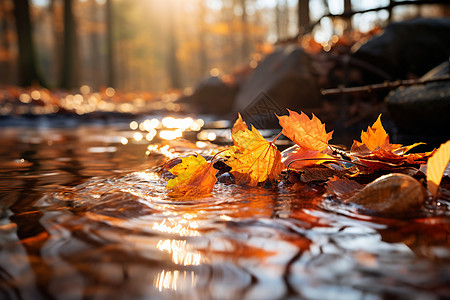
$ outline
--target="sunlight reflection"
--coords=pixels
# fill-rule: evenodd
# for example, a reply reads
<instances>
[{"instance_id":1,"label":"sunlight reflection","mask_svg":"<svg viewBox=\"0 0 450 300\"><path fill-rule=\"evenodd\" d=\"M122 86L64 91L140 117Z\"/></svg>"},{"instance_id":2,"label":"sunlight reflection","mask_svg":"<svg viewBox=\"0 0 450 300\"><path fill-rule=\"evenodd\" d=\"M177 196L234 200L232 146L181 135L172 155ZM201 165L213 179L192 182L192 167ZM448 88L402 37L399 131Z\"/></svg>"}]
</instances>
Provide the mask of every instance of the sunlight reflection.
<instances>
[{"instance_id":1,"label":"sunlight reflection","mask_svg":"<svg viewBox=\"0 0 450 300\"><path fill-rule=\"evenodd\" d=\"M176 234L180 236L200 236L200 233L196 230L198 229L198 225L197 221L184 219L178 220L171 218L168 218L159 223L158 222L154 222L152 229L162 232L172 234Z\"/></svg>"},{"instance_id":2,"label":"sunlight reflection","mask_svg":"<svg viewBox=\"0 0 450 300\"><path fill-rule=\"evenodd\" d=\"M175 129L177 130L164 130L160 131L159 135L162 139L169 140L173 140L182 136L182 131L179 129Z\"/></svg>"},{"instance_id":3,"label":"sunlight reflection","mask_svg":"<svg viewBox=\"0 0 450 300\"><path fill-rule=\"evenodd\" d=\"M186 240L177 240L167 239L165 240L160 240L157 245L157 249L161 251L166 252L172 255L172 260L175 264L187 266L190 265L200 265L202 257L201 253L195 250L189 245L188 245Z\"/></svg>"},{"instance_id":4,"label":"sunlight reflection","mask_svg":"<svg viewBox=\"0 0 450 300\"><path fill-rule=\"evenodd\" d=\"M135 132L133 136L134 139L139 142L140 141L143 139L143 135L139 132Z\"/></svg>"},{"instance_id":5,"label":"sunlight reflection","mask_svg":"<svg viewBox=\"0 0 450 300\"><path fill-rule=\"evenodd\" d=\"M157 288L160 292L167 289L172 290L183 289L183 287L194 287L197 282L197 278L196 274L192 271L189 272L187 271L180 272L179 270L167 271L163 270L162 272L157 275L152 285Z\"/></svg>"},{"instance_id":6,"label":"sunlight reflection","mask_svg":"<svg viewBox=\"0 0 450 300\"><path fill-rule=\"evenodd\" d=\"M148 149L146 153L148 155L154 153L166 156L167 158L171 159L175 158L179 156L178 152L177 154L173 149L171 149L169 145L166 145L161 147L158 145L150 145L146 148Z\"/></svg>"}]
</instances>

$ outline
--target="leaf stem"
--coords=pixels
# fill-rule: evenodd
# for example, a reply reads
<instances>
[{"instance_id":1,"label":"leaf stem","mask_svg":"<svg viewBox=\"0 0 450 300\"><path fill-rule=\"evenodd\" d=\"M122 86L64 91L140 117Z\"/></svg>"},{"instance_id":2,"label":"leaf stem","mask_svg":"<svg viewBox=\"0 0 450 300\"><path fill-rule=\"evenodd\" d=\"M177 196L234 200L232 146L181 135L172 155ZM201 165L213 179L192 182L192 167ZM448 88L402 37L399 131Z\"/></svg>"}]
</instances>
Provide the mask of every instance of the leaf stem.
<instances>
[{"instance_id":1,"label":"leaf stem","mask_svg":"<svg viewBox=\"0 0 450 300\"><path fill-rule=\"evenodd\" d=\"M272 141L272 143L276 143L275 142L282 134L282 130Z\"/></svg>"},{"instance_id":2,"label":"leaf stem","mask_svg":"<svg viewBox=\"0 0 450 300\"><path fill-rule=\"evenodd\" d=\"M367 167L366 165L350 161L336 158L305 158L303 159L297 159L293 160L288 164L287 169L289 172L290 165L295 162L298 161L315 161L319 160L328 161L335 161L349 163L363 167Z\"/></svg>"}]
</instances>

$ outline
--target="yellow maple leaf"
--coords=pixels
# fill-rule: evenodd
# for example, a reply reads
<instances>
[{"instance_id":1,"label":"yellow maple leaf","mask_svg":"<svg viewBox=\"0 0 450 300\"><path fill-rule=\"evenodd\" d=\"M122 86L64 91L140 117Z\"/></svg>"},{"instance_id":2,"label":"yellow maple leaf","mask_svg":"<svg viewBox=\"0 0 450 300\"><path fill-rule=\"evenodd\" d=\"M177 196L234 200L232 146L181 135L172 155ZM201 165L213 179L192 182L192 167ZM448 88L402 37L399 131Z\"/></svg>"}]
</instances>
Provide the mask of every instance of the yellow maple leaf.
<instances>
[{"instance_id":1,"label":"yellow maple leaf","mask_svg":"<svg viewBox=\"0 0 450 300\"><path fill-rule=\"evenodd\" d=\"M445 170L450 160L450 140L443 144L442 144L432 156L428 159L426 177L427 175L427 185L428 189L433 196L436 197L438 193L438 188L442 179Z\"/></svg>"},{"instance_id":2,"label":"yellow maple leaf","mask_svg":"<svg viewBox=\"0 0 450 300\"><path fill-rule=\"evenodd\" d=\"M213 162L208 163L201 155L192 155L182 158L182 162L176 165L168 171L178 177L171 179L167 182L166 189L170 191L168 195L175 197L202 196L210 194L216 181L215 175L218 171L213 166Z\"/></svg>"},{"instance_id":3,"label":"yellow maple leaf","mask_svg":"<svg viewBox=\"0 0 450 300\"><path fill-rule=\"evenodd\" d=\"M328 148L328 142L332 137L332 132L326 133L325 126L313 113L311 119L304 113L299 114L294 111L289 110L289 116L278 116L279 122L283 129L281 133L303 148L309 150L322 151Z\"/></svg>"},{"instance_id":4,"label":"yellow maple leaf","mask_svg":"<svg viewBox=\"0 0 450 300\"><path fill-rule=\"evenodd\" d=\"M258 131L252 125L252 130L247 129L236 131L233 135L234 144L226 154L230 156L226 163L232 168L231 172L235 178L235 182L239 184L246 184L251 186L255 186L259 183L276 180L278 176L285 167L281 162L281 154L273 143L266 141Z\"/></svg>"}]
</instances>

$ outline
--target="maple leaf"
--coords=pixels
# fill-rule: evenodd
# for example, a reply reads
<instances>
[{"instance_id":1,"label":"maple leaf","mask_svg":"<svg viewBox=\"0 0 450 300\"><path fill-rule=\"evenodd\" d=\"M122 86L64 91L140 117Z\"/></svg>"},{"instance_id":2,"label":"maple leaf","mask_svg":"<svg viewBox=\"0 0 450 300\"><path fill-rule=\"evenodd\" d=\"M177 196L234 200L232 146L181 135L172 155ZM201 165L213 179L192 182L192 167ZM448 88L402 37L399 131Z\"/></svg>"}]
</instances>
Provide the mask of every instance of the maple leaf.
<instances>
[{"instance_id":1,"label":"maple leaf","mask_svg":"<svg viewBox=\"0 0 450 300\"><path fill-rule=\"evenodd\" d=\"M332 132L326 133L325 126L313 113L311 120L307 115L302 112L299 114L294 111L288 110L290 116L278 116L279 122L283 129L282 133L302 148L310 150L321 151L325 150L328 146L328 142L332 137Z\"/></svg>"},{"instance_id":2,"label":"maple leaf","mask_svg":"<svg viewBox=\"0 0 450 300\"><path fill-rule=\"evenodd\" d=\"M394 145L389 144L389 137L387 133L382 125L381 120L381 113L375 122L372 126L368 128L366 132L362 131L361 134L361 139L362 143L355 140L352 148L356 147L359 149L363 148L364 145L368 150L373 151L380 148L392 149Z\"/></svg>"},{"instance_id":3,"label":"maple leaf","mask_svg":"<svg viewBox=\"0 0 450 300\"><path fill-rule=\"evenodd\" d=\"M170 191L168 195L174 197L201 196L208 195L212 190L216 181L215 175L218 171L213 166L213 162L208 163L201 155L189 155L191 156L181 158L182 162L176 165L168 171L178 177L171 179L167 182L166 189Z\"/></svg>"},{"instance_id":4,"label":"maple leaf","mask_svg":"<svg viewBox=\"0 0 450 300\"><path fill-rule=\"evenodd\" d=\"M438 188L442 179L445 170L450 160L450 140L445 143L441 145L433 155L428 159L426 177L427 175L427 185L428 189L433 196L436 197L438 193Z\"/></svg>"},{"instance_id":5,"label":"maple leaf","mask_svg":"<svg viewBox=\"0 0 450 300\"><path fill-rule=\"evenodd\" d=\"M275 181L285 166L281 162L281 154L273 143L266 141L258 131L252 126L252 130L246 129L237 131L233 133L234 146L231 147L226 154L230 156L226 163L232 168L231 172L235 178L235 182L239 184L245 184L256 187L258 183L269 181Z\"/></svg>"},{"instance_id":6,"label":"maple leaf","mask_svg":"<svg viewBox=\"0 0 450 300\"><path fill-rule=\"evenodd\" d=\"M351 156L356 158L368 167L368 171L374 171L383 169L387 169L405 164L418 164L426 162L426 158L434 152L406 154L411 149L424 143L417 143L407 146L403 146L400 144L391 144L389 141L389 136L382 125L381 120L381 113L375 122L371 127L369 126L366 132L362 131L361 134L361 142L355 140L351 148L350 153Z\"/></svg>"},{"instance_id":7,"label":"maple leaf","mask_svg":"<svg viewBox=\"0 0 450 300\"><path fill-rule=\"evenodd\" d=\"M232 135L238 131L245 131L243 130L248 129L248 127L245 121L244 122L239 112L238 114L238 118L234 124L231 130L231 133Z\"/></svg>"},{"instance_id":8,"label":"maple leaf","mask_svg":"<svg viewBox=\"0 0 450 300\"><path fill-rule=\"evenodd\" d=\"M291 169L299 170L307 166L309 166L322 163L328 159L334 159L325 152L328 150L328 143L332 136L332 132L326 133L325 126L313 113L311 120L307 115L302 112L299 114L294 111L289 110L289 116L278 116L279 122L283 129L282 133L298 145L297 149L288 153L282 152L287 156L283 159L283 163Z\"/></svg>"}]
</instances>

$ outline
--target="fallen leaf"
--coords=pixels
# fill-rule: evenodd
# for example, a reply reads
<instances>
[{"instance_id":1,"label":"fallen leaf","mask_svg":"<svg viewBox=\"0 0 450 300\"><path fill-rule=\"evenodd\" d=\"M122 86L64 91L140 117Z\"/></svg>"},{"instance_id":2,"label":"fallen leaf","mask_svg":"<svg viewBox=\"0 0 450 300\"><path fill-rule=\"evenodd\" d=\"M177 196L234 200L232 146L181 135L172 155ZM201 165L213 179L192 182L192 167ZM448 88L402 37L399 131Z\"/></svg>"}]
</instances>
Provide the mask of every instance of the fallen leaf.
<instances>
[{"instance_id":1,"label":"fallen leaf","mask_svg":"<svg viewBox=\"0 0 450 300\"><path fill-rule=\"evenodd\" d=\"M266 141L252 124L252 130L247 129L236 131L233 135L234 145L226 153L230 156L226 163L233 169L229 172L235 177L235 182L239 184L246 184L251 186L255 186L259 183L276 180L284 167L281 161L281 154L273 143Z\"/></svg>"},{"instance_id":2,"label":"fallen leaf","mask_svg":"<svg viewBox=\"0 0 450 300\"><path fill-rule=\"evenodd\" d=\"M427 185L428 189L433 196L436 197L438 193L438 188L442 179L445 170L450 160L450 140L441 145L432 156L428 159L426 177L427 175Z\"/></svg>"},{"instance_id":3,"label":"fallen leaf","mask_svg":"<svg viewBox=\"0 0 450 300\"><path fill-rule=\"evenodd\" d=\"M248 127L245 121L244 122L239 112L238 114L238 118L234 124L231 130L231 134L233 135L235 133L239 131L245 131L243 130L248 129Z\"/></svg>"},{"instance_id":4,"label":"fallen leaf","mask_svg":"<svg viewBox=\"0 0 450 300\"><path fill-rule=\"evenodd\" d=\"M361 140L364 145L371 151L375 150L379 148L391 149L393 147L389 142L389 137L381 123L381 113L375 122L372 126L368 128L366 132L362 131L361 134Z\"/></svg>"},{"instance_id":5,"label":"fallen leaf","mask_svg":"<svg viewBox=\"0 0 450 300\"><path fill-rule=\"evenodd\" d=\"M433 152L407 154L405 153L413 148L424 143L417 143L403 147L401 144L391 144L389 141L389 136L383 127L381 121L381 113L372 127L368 127L367 132L361 131L361 142L355 140L350 151L350 156L355 158L368 167L366 172L370 173L378 170L387 169L400 166L404 164L418 164L425 163L426 160Z\"/></svg>"},{"instance_id":6,"label":"fallen leaf","mask_svg":"<svg viewBox=\"0 0 450 300\"><path fill-rule=\"evenodd\" d=\"M320 164L326 161L335 159L333 157L325 153L319 152L321 151L311 150L305 149L299 146L296 150L286 154L286 156L281 160L288 169L299 170L312 165ZM284 150L282 154L283 157Z\"/></svg>"},{"instance_id":7,"label":"fallen leaf","mask_svg":"<svg viewBox=\"0 0 450 300\"><path fill-rule=\"evenodd\" d=\"M364 186L355 181L345 178L340 178L336 176L335 176L329 180L326 184L328 193L334 194L337 196L343 196L347 197L352 195L353 193L357 192L363 188Z\"/></svg>"},{"instance_id":8,"label":"fallen leaf","mask_svg":"<svg viewBox=\"0 0 450 300\"><path fill-rule=\"evenodd\" d=\"M278 116L279 122L283 129L282 133L302 148L310 150L321 151L325 150L328 146L328 142L332 137L332 132L326 133L325 126L313 113L311 120L307 115L302 112L299 114L294 111L289 110L289 116Z\"/></svg>"},{"instance_id":9,"label":"fallen leaf","mask_svg":"<svg viewBox=\"0 0 450 300\"><path fill-rule=\"evenodd\" d=\"M191 155L190 156L181 158L182 162L170 169L169 172L176 176L176 178L171 179L167 182L166 189L171 191L167 195L174 197L201 196L210 194L216 181L215 175L218 171L213 166L213 162L208 163L201 155Z\"/></svg>"}]
</instances>

